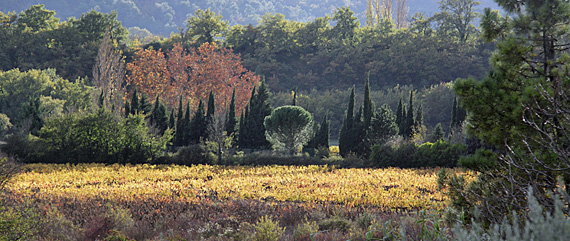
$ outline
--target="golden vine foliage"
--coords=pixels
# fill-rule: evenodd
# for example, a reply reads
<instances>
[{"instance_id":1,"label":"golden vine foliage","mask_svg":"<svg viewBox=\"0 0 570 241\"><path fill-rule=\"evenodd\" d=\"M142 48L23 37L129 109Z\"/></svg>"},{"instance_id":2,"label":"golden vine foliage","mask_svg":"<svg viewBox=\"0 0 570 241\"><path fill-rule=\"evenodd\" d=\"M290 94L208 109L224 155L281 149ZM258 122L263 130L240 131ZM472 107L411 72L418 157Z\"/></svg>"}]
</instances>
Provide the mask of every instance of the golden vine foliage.
<instances>
[{"instance_id":1,"label":"golden vine foliage","mask_svg":"<svg viewBox=\"0 0 570 241\"><path fill-rule=\"evenodd\" d=\"M250 97L252 89L261 80L254 73L244 68L239 55L234 54L230 49L219 48L214 44L206 43L196 49L184 50L180 44L175 44L173 49L164 54L162 50L142 49L136 52L133 62L128 64L127 68L130 73L127 78L127 83L137 88L148 95L150 99L155 99L158 94L172 107L177 101L177 97L181 95L194 106L199 99L206 100L210 91L215 92L217 111L222 112L228 109L233 90L236 90L236 112L239 113L246 105Z\"/></svg>"},{"instance_id":2,"label":"golden vine foliage","mask_svg":"<svg viewBox=\"0 0 570 241\"><path fill-rule=\"evenodd\" d=\"M144 199L170 199L193 203L198 203L206 198L225 199L247 199L271 201L287 201L320 204L334 203L349 206L375 206L394 211L406 211L424 209L432 209L443 210L447 198L437 190L437 174L440 169L337 169L326 166L295 167L291 166L249 167L239 166L229 167L202 165L193 166L157 165L142 165L130 166L95 164L62 165L48 164L34 164L24 167L28 171L15 177L9 188L15 193L23 195L39 195L49 199L57 198L88 199L103 197L120 202Z\"/></svg>"}]
</instances>

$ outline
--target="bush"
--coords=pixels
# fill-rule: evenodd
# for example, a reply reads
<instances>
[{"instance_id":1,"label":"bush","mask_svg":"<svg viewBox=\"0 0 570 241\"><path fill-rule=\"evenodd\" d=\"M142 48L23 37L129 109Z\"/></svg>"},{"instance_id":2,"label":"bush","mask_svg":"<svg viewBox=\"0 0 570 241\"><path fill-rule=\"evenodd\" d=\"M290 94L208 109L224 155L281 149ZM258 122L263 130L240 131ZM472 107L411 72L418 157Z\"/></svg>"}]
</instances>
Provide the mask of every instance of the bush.
<instances>
[{"instance_id":1,"label":"bush","mask_svg":"<svg viewBox=\"0 0 570 241\"><path fill-rule=\"evenodd\" d=\"M278 224L278 222L273 221L270 217L266 216L264 216L256 223L255 228L255 233L253 236L252 240L259 241L276 241L282 236L284 232L284 228L281 228Z\"/></svg>"},{"instance_id":2,"label":"bush","mask_svg":"<svg viewBox=\"0 0 570 241\"><path fill-rule=\"evenodd\" d=\"M330 230L328 231L336 230L344 233L349 231L352 226L352 222L349 220L345 219L341 217L335 217L328 219L324 220L319 223L319 230Z\"/></svg>"},{"instance_id":3,"label":"bush","mask_svg":"<svg viewBox=\"0 0 570 241\"><path fill-rule=\"evenodd\" d=\"M369 166L380 167L393 167L408 168L431 167L453 167L457 166L458 161L461 155L465 152L466 148L463 144L450 144L440 140L434 143L427 142L419 146L411 142L404 143L396 147L392 147L384 145L382 146L375 145L372 149L368 164Z\"/></svg>"},{"instance_id":4,"label":"bush","mask_svg":"<svg viewBox=\"0 0 570 241\"><path fill-rule=\"evenodd\" d=\"M205 149L203 145L197 144L193 145L181 147L173 157L175 164L183 165L202 164L212 164L212 160L208 158L208 154Z\"/></svg>"},{"instance_id":5,"label":"bush","mask_svg":"<svg viewBox=\"0 0 570 241\"><path fill-rule=\"evenodd\" d=\"M506 217L501 224L494 224L492 228L485 230L480 223L474 222L470 228L457 225L452 229L456 240L487 240L496 241L510 240L514 241L547 240L567 240L570 235L570 219L564 212L568 212L568 205L570 202L570 197L567 192L561 188L565 185L560 184L558 192L564 194L564 203L559 195L552 195L555 206L554 213L545 212L533 194L533 189L529 188L527 197L528 201L528 210L527 219L523 222L519 222L518 215L514 212L510 223ZM522 227L519 223L523 223Z\"/></svg>"},{"instance_id":6,"label":"bush","mask_svg":"<svg viewBox=\"0 0 570 241\"><path fill-rule=\"evenodd\" d=\"M50 119L40 131L41 148L35 148L38 153L37 160L31 161L76 163L85 162L120 163L146 163L153 160L164 153L167 144L172 137L172 132L167 130L163 136L152 134L142 115L132 115L124 119L119 117L107 110L100 109L94 113L76 113L57 118ZM17 141L22 142L21 138L7 141L9 146L17 144L10 141ZM23 158L29 158L29 154L15 153Z\"/></svg>"}]
</instances>

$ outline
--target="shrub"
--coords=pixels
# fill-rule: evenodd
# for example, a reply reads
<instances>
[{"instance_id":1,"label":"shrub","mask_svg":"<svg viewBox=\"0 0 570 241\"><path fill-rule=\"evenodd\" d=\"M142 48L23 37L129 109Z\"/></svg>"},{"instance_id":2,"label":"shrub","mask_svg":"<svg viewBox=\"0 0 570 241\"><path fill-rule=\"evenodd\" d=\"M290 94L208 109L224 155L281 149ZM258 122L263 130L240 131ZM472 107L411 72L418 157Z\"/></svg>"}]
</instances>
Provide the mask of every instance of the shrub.
<instances>
[{"instance_id":1,"label":"shrub","mask_svg":"<svg viewBox=\"0 0 570 241\"><path fill-rule=\"evenodd\" d=\"M181 147L174 156L173 158L176 164L182 165L203 164L211 164L212 160L207 157L209 157L203 145L197 144L196 145L192 145Z\"/></svg>"},{"instance_id":2,"label":"shrub","mask_svg":"<svg viewBox=\"0 0 570 241\"><path fill-rule=\"evenodd\" d=\"M284 232L284 228L282 228L277 224L279 223L274 221L270 218L272 217L264 216L256 223L255 228L255 233L253 236L252 240L259 241L276 241L282 236Z\"/></svg>"},{"instance_id":3,"label":"shrub","mask_svg":"<svg viewBox=\"0 0 570 241\"><path fill-rule=\"evenodd\" d=\"M473 222L471 228L464 227L458 224L452 229L456 240L488 240L495 241L510 240L514 241L547 240L567 240L570 235L570 218L563 212L568 210L568 205L570 202L570 197L566 191L562 190L563 185L560 183L558 192L564 194L564 203L559 195L551 195L555 207L553 213L545 212L535 196L533 194L533 190L530 186L527 197L528 201L528 216L521 227L517 214L513 212L512 222L507 221L506 217L501 224L494 224L492 228L485 230L481 224L477 222Z\"/></svg>"},{"instance_id":4,"label":"shrub","mask_svg":"<svg viewBox=\"0 0 570 241\"><path fill-rule=\"evenodd\" d=\"M352 226L352 222L349 220L345 219L341 217L335 217L328 219L324 220L319 223L319 230L330 230L328 231L336 230L342 232L348 232Z\"/></svg>"},{"instance_id":5,"label":"shrub","mask_svg":"<svg viewBox=\"0 0 570 241\"><path fill-rule=\"evenodd\" d=\"M407 142L395 147L385 146L387 145L380 146L376 145L372 147L372 151L368 162L369 166L382 167L394 167L409 168L430 167L434 167L438 166L443 167L454 167L456 166L461 155L465 152L466 148L464 144L450 144L441 140L434 143L427 142L419 146L411 142Z\"/></svg>"}]
</instances>

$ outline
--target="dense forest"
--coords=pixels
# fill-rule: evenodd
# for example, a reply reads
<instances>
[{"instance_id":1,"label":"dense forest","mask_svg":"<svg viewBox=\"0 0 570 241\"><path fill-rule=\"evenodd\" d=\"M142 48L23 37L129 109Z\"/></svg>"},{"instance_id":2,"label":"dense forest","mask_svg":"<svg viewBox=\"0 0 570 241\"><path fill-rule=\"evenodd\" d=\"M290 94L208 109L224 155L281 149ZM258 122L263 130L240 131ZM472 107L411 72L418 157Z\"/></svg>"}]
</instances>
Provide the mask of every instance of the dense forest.
<instances>
[{"instance_id":1,"label":"dense forest","mask_svg":"<svg viewBox=\"0 0 570 241\"><path fill-rule=\"evenodd\" d=\"M111 1L94 0L77 2L68 0L46 0L41 2L49 9L57 11L57 18L65 19L72 17L78 18L84 13L95 10L100 12L109 13L114 10L118 12L118 19L126 28L135 28L146 29L154 34L168 37L172 33L179 33L178 27L185 27L185 20L199 9L209 9L222 15L232 25L246 25L251 24L256 25L266 13L283 13L287 19L302 22L306 22L318 17L329 15L338 7L350 6L364 26L365 11L367 2L363 0L299 1L291 1L245 0L237 1L215 0L184 1L176 0L150 1L129 0ZM417 12L430 16L439 11L436 0L408 0L407 5L409 9L410 16ZM28 0L7 0L0 3L0 11L7 13L12 11L20 12L39 2ZM492 0L482 0L477 10L481 11L485 7L498 8Z\"/></svg>"}]
</instances>

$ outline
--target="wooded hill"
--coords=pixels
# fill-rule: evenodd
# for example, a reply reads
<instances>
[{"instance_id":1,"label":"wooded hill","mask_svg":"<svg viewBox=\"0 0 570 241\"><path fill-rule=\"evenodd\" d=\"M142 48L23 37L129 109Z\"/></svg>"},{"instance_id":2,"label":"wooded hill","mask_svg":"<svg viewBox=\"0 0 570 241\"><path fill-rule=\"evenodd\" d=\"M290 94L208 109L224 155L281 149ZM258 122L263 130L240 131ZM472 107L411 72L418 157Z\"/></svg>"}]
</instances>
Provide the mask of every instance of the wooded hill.
<instances>
[{"instance_id":1,"label":"wooded hill","mask_svg":"<svg viewBox=\"0 0 570 241\"><path fill-rule=\"evenodd\" d=\"M274 1L266 0L240 0L236 1L220 0L198 0L194 1L182 0L156 0L152 1L132 0L118 0L113 1L99 0L82 1L66 0L45 0L40 2L32 0L5 0L0 3L0 11L5 12L15 11L18 13L28 8L32 5L40 3L45 5L47 9L56 10L58 18L65 19L71 17L80 18L81 14L93 10L109 13L113 10L117 11L119 20L126 28L135 27L144 28L155 34L169 36L171 32L178 33L178 27L184 27L186 19L194 14L197 9L209 9L220 14L232 25L240 24L245 25L251 24L255 25L261 20L261 16L267 13L281 13L285 15L286 19L304 22L331 14L337 7L350 6L364 26L365 11L367 4L367 0L328 0L324 1L318 0L301 1L281 0ZM409 16L413 16L417 12L430 16L439 11L437 0L408 0ZM480 0L481 4L477 9L481 11L484 7L499 8L492 0Z\"/></svg>"}]
</instances>

